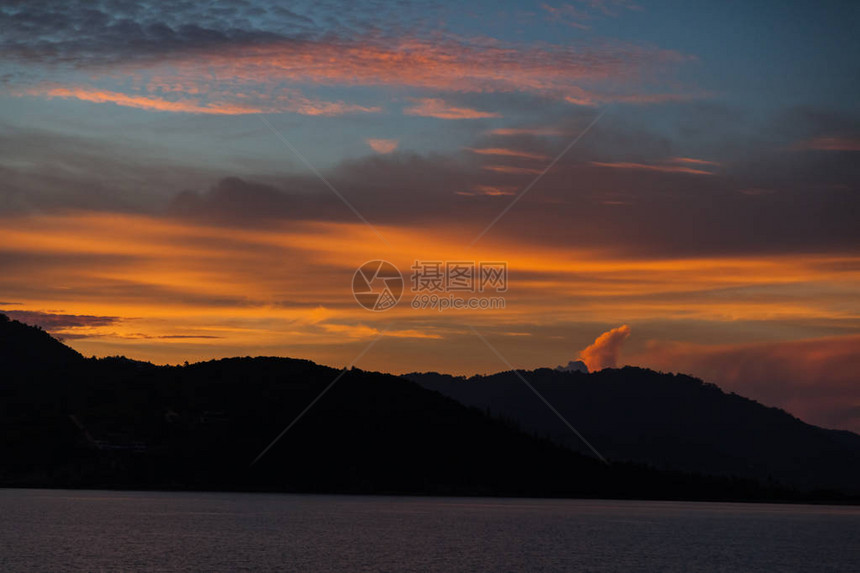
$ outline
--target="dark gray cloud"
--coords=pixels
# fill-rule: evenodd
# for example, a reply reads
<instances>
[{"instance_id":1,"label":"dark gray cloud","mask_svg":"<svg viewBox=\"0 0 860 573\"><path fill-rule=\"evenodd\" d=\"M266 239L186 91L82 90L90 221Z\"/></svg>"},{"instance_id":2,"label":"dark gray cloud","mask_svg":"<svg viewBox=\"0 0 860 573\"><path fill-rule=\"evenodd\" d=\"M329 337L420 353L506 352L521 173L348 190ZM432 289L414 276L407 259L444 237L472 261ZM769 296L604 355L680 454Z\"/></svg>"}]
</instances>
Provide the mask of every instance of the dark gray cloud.
<instances>
[{"instance_id":1,"label":"dark gray cloud","mask_svg":"<svg viewBox=\"0 0 860 573\"><path fill-rule=\"evenodd\" d=\"M132 340L160 340L164 339L168 340L201 339L222 339L222 336L212 335L185 334L167 335L150 335L143 333L137 333L123 334L112 332L111 333L89 334L64 334L64 337L81 339L90 338L116 338Z\"/></svg>"},{"instance_id":2,"label":"dark gray cloud","mask_svg":"<svg viewBox=\"0 0 860 573\"><path fill-rule=\"evenodd\" d=\"M860 245L856 221L860 206L860 164L854 151L797 149L795 141L858 125L855 117L801 108L763 124L757 135L734 137L732 128L717 132L716 143L701 151L694 146L698 136L685 137L681 132L698 121L704 125L731 112L691 106L673 133L655 133L624 114L608 115L576 146L570 150L488 234L556 245L617 248L633 252L669 254L838 251L855 252ZM160 213L226 225L259 226L290 220L358 221L352 211L311 172L277 176L225 173L213 167L204 172L168 162L131 160L133 150L110 149L98 142L39 133L18 132L0 138L4 161L0 161L0 212L75 208ZM419 155L405 151L344 161L323 175L371 223L474 228L476 236L545 166L548 160L483 154L460 148L444 154ZM553 125L567 136L478 134L471 149L507 149L553 158L596 112L584 109L571 118ZM617 168L618 163L665 168L692 167L712 175L637 168ZM677 164L678 156L691 156L714 164ZM49 148L51 161L27 165L25 159L41 158ZM527 170L521 173L487 170L495 165ZM784 128L785 123L803 127Z\"/></svg>"},{"instance_id":3,"label":"dark gray cloud","mask_svg":"<svg viewBox=\"0 0 860 573\"><path fill-rule=\"evenodd\" d=\"M312 19L268 2L225 1L204 3L181 1L168 3L145 1L117 1L91 2L86 0L30 1L7 1L0 8L0 43L4 58L33 62L68 64L79 66L109 64L124 61L140 61L174 52L267 41L283 37L281 32L299 36L316 28Z\"/></svg>"},{"instance_id":4,"label":"dark gray cloud","mask_svg":"<svg viewBox=\"0 0 860 573\"><path fill-rule=\"evenodd\" d=\"M48 331L62 330L68 328L102 326L112 325L121 320L120 318L111 316L101 316L68 314L34 311L0 310L0 313L6 314L11 318L30 325L39 326Z\"/></svg>"},{"instance_id":5,"label":"dark gray cloud","mask_svg":"<svg viewBox=\"0 0 860 573\"><path fill-rule=\"evenodd\" d=\"M303 177L290 178L287 184L288 191L275 185L247 180L232 176L223 178L204 192L186 190L180 193L173 199L168 207L168 214L195 218L217 222L255 224L264 224L268 221L286 219L297 219L332 218L335 214L331 200L321 193L312 191L303 192L302 189L313 186L313 182Z\"/></svg>"},{"instance_id":6,"label":"dark gray cloud","mask_svg":"<svg viewBox=\"0 0 860 573\"><path fill-rule=\"evenodd\" d=\"M134 144L122 138L113 138L110 142L100 139L35 129L23 129L0 123L0 215L14 213L43 212L61 209L104 210L151 212L162 208L167 200L185 187L202 184L217 177L218 170L184 165L176 162L155 146Z\"/></svg>"},{"instance_id":7,"label":"dark gray cloud","mask_svg":"<svg viewBox=\"0 0 860 573\"><path fill-rule=\"evenodd\" d=\"M856 218L860 208L860 166L856 152L795 150L789 144L799 131L777 138L766 131L762 137L775 140L764 146L759 137L745 142L733 140L700 159L714 164L677 163L685 147L676 141L608 118L587 141L572 150L490 231L489 240L494 234L557 245L611 247L633 252L669 254L838 251L855 252L860 243ZM512 195L487 196L487 188L517 194L534 179L535 174L494 172L483 168L495 164L541 170L547 161L483 155L462 151L445 155L423 156L401 153L344 162L325 176L371 223L474 226L476 234L512 201ZM263 183L233 178L225 179L205 193L186 193L176 199L171 212L205 217L230 224L286 219L356 220L353 212L311 175ZM564 138L488 135L474 147L507 148L553 157L568 140ZM832 129L830 123L808 126L803 134ZM712 175L671 171L680 166ZM615 168L619 164L635 164L644 168ZM575 126L560 126L575 134Z\"/></svg>"},{"instance_id":8,"label":"dark gray cloud","mask_svg":"<svg viewBox=\"0 0 860 573\"><path fill-rule=\"evenodd\" d=\"M144 62L171 54L274 42L303 41L335 34L380 34L383 21L387 29L416 30L428 27L421 22L431 20L435 3L421 3L421 17L411 8L415 2L400 1L362 0L348 3L326 2L294 2L287 6L275 0L218 0L207 2L180 0L165 2L154 0L7 0L0 7L0 57L32 63L68 64L76 67L106 65L124 62Z\"/></svg>"}]
</instances>

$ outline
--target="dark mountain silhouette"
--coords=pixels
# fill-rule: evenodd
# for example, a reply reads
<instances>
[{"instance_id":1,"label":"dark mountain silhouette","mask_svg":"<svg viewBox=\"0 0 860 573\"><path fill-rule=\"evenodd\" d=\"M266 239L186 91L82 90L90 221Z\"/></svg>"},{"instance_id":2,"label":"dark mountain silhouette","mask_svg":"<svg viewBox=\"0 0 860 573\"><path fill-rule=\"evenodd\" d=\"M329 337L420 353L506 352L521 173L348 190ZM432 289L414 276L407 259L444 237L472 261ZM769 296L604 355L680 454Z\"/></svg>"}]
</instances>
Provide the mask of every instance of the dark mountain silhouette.
<instances>
[{"instance_id":1,"label":"dark mountain silhouette","mask_svg":"<svg viewBox=\"0 0 860 573\"><path fill-rule=\"evenodd\" d=\"M755 480L677 471L658 471L643 464L623 463L604 464L549 440L522 432L513 425L400 377L354 369L344 372L302 360L279 358L234 358L182 366L159 366L123 358L85 359L39 330L4 318L0 320L0 480L1 486L253 490L333 492L627 497L675 499L848 500L836 492L804 493ZM340 374L337 382L255 465L250 462Z\"/></svg>"},{"instance_id":2,"label":"dark mountain silhouette","mask_svg":"<svg viewBox=\"0 0 860 573\"><path fill-rule=\"evenodd\" d=\"M788 486L806 489L831 488L860 494L860 436L851 432L824 429L805 423L782 410L766 406L686 375L665 374L639 368L627 367L619 369L607 369L591 374L544 369L520 373L607 458L652 464L659 468L773 480ZM587 448L532 392L512 371L488 376L475 376L468 379L433 373L406 375L409 379L469 406L480 408L494 416L513 421L526 431L546 437L575 451L588 452Z\"/></svg>"},{"instance_id":3,"label":"dark mountain silhouette","mask_svg":"<svg viewBox=\"0 0 860 573\"><path fill-rule=\"evenodd\" d=\"M3 368L7 373L10 369L16 371L30 370L34 368L41 370L52 367L61 367L81 359L80 354L62 343L40 328L30 326L11 319L6 314L0 314L0 350Z\"/></svg>"}]
</instances>

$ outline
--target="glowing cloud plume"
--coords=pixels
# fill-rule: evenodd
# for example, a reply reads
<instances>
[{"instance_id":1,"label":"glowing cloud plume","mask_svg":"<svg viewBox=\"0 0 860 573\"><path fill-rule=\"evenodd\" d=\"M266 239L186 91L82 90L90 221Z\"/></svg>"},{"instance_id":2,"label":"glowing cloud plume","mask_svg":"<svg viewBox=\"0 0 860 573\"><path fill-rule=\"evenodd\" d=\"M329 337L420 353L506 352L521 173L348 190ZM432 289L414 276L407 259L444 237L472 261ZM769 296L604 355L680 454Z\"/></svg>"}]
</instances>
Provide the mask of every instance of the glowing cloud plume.
<instances>
[{"instance_id":1,"label":"glowing cloud plume","mask_svg":"<svg viewBox=\"0 0 860 573\"><path fill-rule=\"evenodd\" d=\"M630 327L626 324L601 334L592 345L590 345L580 352L579 359L585 363L590 371L594 372L607 368L612 368L616 367L622 344L630 335Z\"/></svg>"}]
</instances>

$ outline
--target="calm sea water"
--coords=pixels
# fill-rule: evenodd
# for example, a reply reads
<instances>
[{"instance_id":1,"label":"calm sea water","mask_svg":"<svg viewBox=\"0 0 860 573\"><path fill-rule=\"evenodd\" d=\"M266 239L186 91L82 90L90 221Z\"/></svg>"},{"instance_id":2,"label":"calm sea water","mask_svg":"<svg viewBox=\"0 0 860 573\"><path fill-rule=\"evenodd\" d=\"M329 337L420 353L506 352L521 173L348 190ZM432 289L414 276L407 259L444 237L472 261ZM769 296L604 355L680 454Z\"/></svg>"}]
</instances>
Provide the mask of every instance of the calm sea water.
<instances>
[{"instance_id":1,"label":"calm sea water","mask_svg":"<svg viewBox=\"0 0 860 573\"><path fill-rule=\"evenodd\" d=\"M614 501L324 496L268 494L117 492L44 490L0 490L0 571L196 571L269 570L310 571L681 571L860 571L860 508L821 506Z\"/></svg>"}]
</instances>

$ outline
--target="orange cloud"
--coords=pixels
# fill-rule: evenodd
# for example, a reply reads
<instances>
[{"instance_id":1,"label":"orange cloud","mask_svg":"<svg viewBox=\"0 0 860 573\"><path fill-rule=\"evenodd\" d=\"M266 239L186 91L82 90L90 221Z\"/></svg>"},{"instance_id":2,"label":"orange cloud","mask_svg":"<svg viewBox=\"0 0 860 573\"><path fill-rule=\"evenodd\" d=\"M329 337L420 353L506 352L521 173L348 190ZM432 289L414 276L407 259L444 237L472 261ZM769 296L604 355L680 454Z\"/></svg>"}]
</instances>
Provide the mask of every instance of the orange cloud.
<instances>
[{"instance_id":1,"label":"orange cloud","mask_svg":"<svg viewBox=\"0 0 860 573\"><path fill-rule=\"evenodd\" d=\"M670 162L677 163L687 164L702 165L719 166L721 163L717 162L705 160L695 158L683 157L674 157L669 160Z\"/></svg>"},{"instance_id":2,"label":"orange cloud","mask_svg":"<svg viewBox=\"0 0 860 573\"><path fill-rule=\"evenodd\" d=\"M540 174L542 170L538 169L521 167L504 165L488 165L482 167L483 169L502 173L517 174Z\"/></svg>"},{"instance_id":3,"label":"orange cloud","mask_svg":"<svg viewBox=\"0 0 860 573\"><path fill-rule=\"evenodd\" d=\"M486 185L477 185L473 188L478 194L490 196L505 196L514 195L517 189L516 187L505 187Z\"/></svg>"},{"instance_id":4,"label":"orange cloud","mask_svg":"<svg viewBox=\"0 0 860 573\"><path fill-rule=\"evenodd\" d=\"M499 196L509 196L514 195L517 188L515 187L504 187L488 185L477 185L471 188L474 189L470 192L462 191L456 191L455 194L465 196L490 196L494 197Z\"/></svg>"},{"instance_id":5,"label":"orange cloud","mask_svg":"<svg viewBox=\"0 0 860 573\"><path fill-rule=\"evenodd\" d=\"M321 324L322 328L327 332L341 334L350 338L369 339L375 338L379 336L385 336L397 338L436 339L442 339L441 335L414 329L382 330L362 324L357 325L341 324Z\"/></svg>"},{"instance_id":6,"label":"orange cloud","mask_svg":"<svg viewBox=\"0 0 860 573\"><path fill-rule=\"evenodd\" d=\"M567 132L554 128L545 127L543 128L501 128L493 129L488 132L492 135L505 136L531 135L534 136L564 136L571 135Z\"/></svg>"},{"instance_id":7,"label":"orange cloud","mask_svg":"<svg viewBox=\"0 0 860 573\"><path fill-rule=\"evenodd\" d=\"M601 98L595 94L588 93L584 90L576 90L579 95L564 95L563 100L569 103L576 105L592 107L598 104Z\"/></svg>"},{"instance_id":8,"label":"orange cloud","mask_svg":"<svg viewBox=\"0 0 860 573\"><path fill-rule=\"evenodd\" d=\"M672 173L679 173L699 175L713 175L713 173L703 170L680 166L660 165L655 165L638 163L624 162L591 162L592 165L609 168L635 170L642 170Z\"/></svg>"},{"instance_id":9,"label":"orange cloud","mask_svg":"<svg viewBox=\"0 0 860 573\"><path fill-rule=\"evenodd\" d=\"M590 345L581 351L579 355L579 360L583 361L591 372L597 371L607 368L616 368L622 344L630 336L630 327L627 325L623 325L603 333Z\"/></svg>"},{"instance_id":10,"label":"orange cloud","mask_svg":"<svg viewBox=\"0 0 860 573\"><path fill-rule=\"evenodd\" d=\"M233 355L266 354L299 356L342 365L361 351L356 345L394 321L397 331L376 346L366 365L388 370L433 369L466 373L499 366L475 357L482 343L461 327L464 321L489 330L529 332L529 349L518 360L531 367L555 363L565 344L554 336L575 324L596 323L635 324L644 331L651 322L685 324L689 338L709 340L714 331L749 337L751 323L757 332L817 332L828 325L857 328L856 293L860 287L860 259L855 255L794 254L779 256L642 259L598 249L532 244L515 234L503 235L469 248L475 229L452 226L427 228L410 224L377 224L388 245L382 243L361 223L286 222L259 229L227 227L175 219L112 213L70 213L7 218L0 225L0 255L4 261L0 291L18 310L69 315L117 318L110 323L87 322L65 328L75 348L87 355L125 354L162 363ZM369 313L358 307L348 290L355 270L363 261L388 259L407 275L415 260L506 261L512 273L504 310L442 313L412 310L408 293L397 307L384 313ZM432 346L412 347L420 332ZM522 345L503 350L515 359Z\"/></svg>"},{"instance_id":11,"label":"orange cloud","mask_svg":"<svg viewBox=\"0 0 860 573\"><path fill-rule=\"evenodd\" d=\"M155 111L223 115L239 115L265 113L290 112L314 116L331 116L357 112L377 112L382 110L377 107L366 107L340 102L328 102L309 99L294 93L285 94L280 99L262 106L253 106L225 101L221 102L202 103L197 99L190 99L173 101L158 97L129 95L124 93L86 88L79 88L51 87L53 88L28 90L27 94L50 98L70 98L97 103L112 103L122 106Z\"/></svg>"},{"instance_id":12,"label":"orange cloud","mask_svg":"<svg viewBox=\"0 0 860 573\"><path fill-rule=\"evenodd\" d=\"M397 149L399 144L398 140L394 139L377 139L369 138L364 141L375 151L381 154L387 154L391 153Z\"/></svg>"},{"instance_id":13,"label":"orange cloud","mask_svg":"<svg viewBox=\"0 0 860 573\"><path fill-rule=\"evenodd\" d=\"M117 92L82 88L67 88L57 87L44 90L29 90L28 95L37 95L49 98L72 98L95 103L113 103L120 106L157 111L215 114L222 115L233 115L261 113L263 110L257 107L252 107L230 104L223 104L201 105L194 100L178 101L169 101L161 98L144 96L133 96Z\"/></svg>"},{"instance_id":14,"label":"orange cloud","mask_svg":"<svg viewBox=\"0 0 860 573\"><path fill-rule=\"evenodd\" d=\"M425 117L431 117L443 119L470 119L491 118L500 117L499 113L485 112L468 108L451 106L441 99L435 98L426 98L416 100L417 104L403 110L404 114Z\"/></svg>"},{"instance_id":15,"label":"orange cloud","mask_svg":"<svg viewBox=\"0 0 860 573\"><path fill-rule=\"evenodd\" d=\"M543 160L549 160L547 156L541 154L505 148L466 148L470 151L477 154L486 155L491 155L513 157L526 159Z\"/></svg>"}]
</instances>

